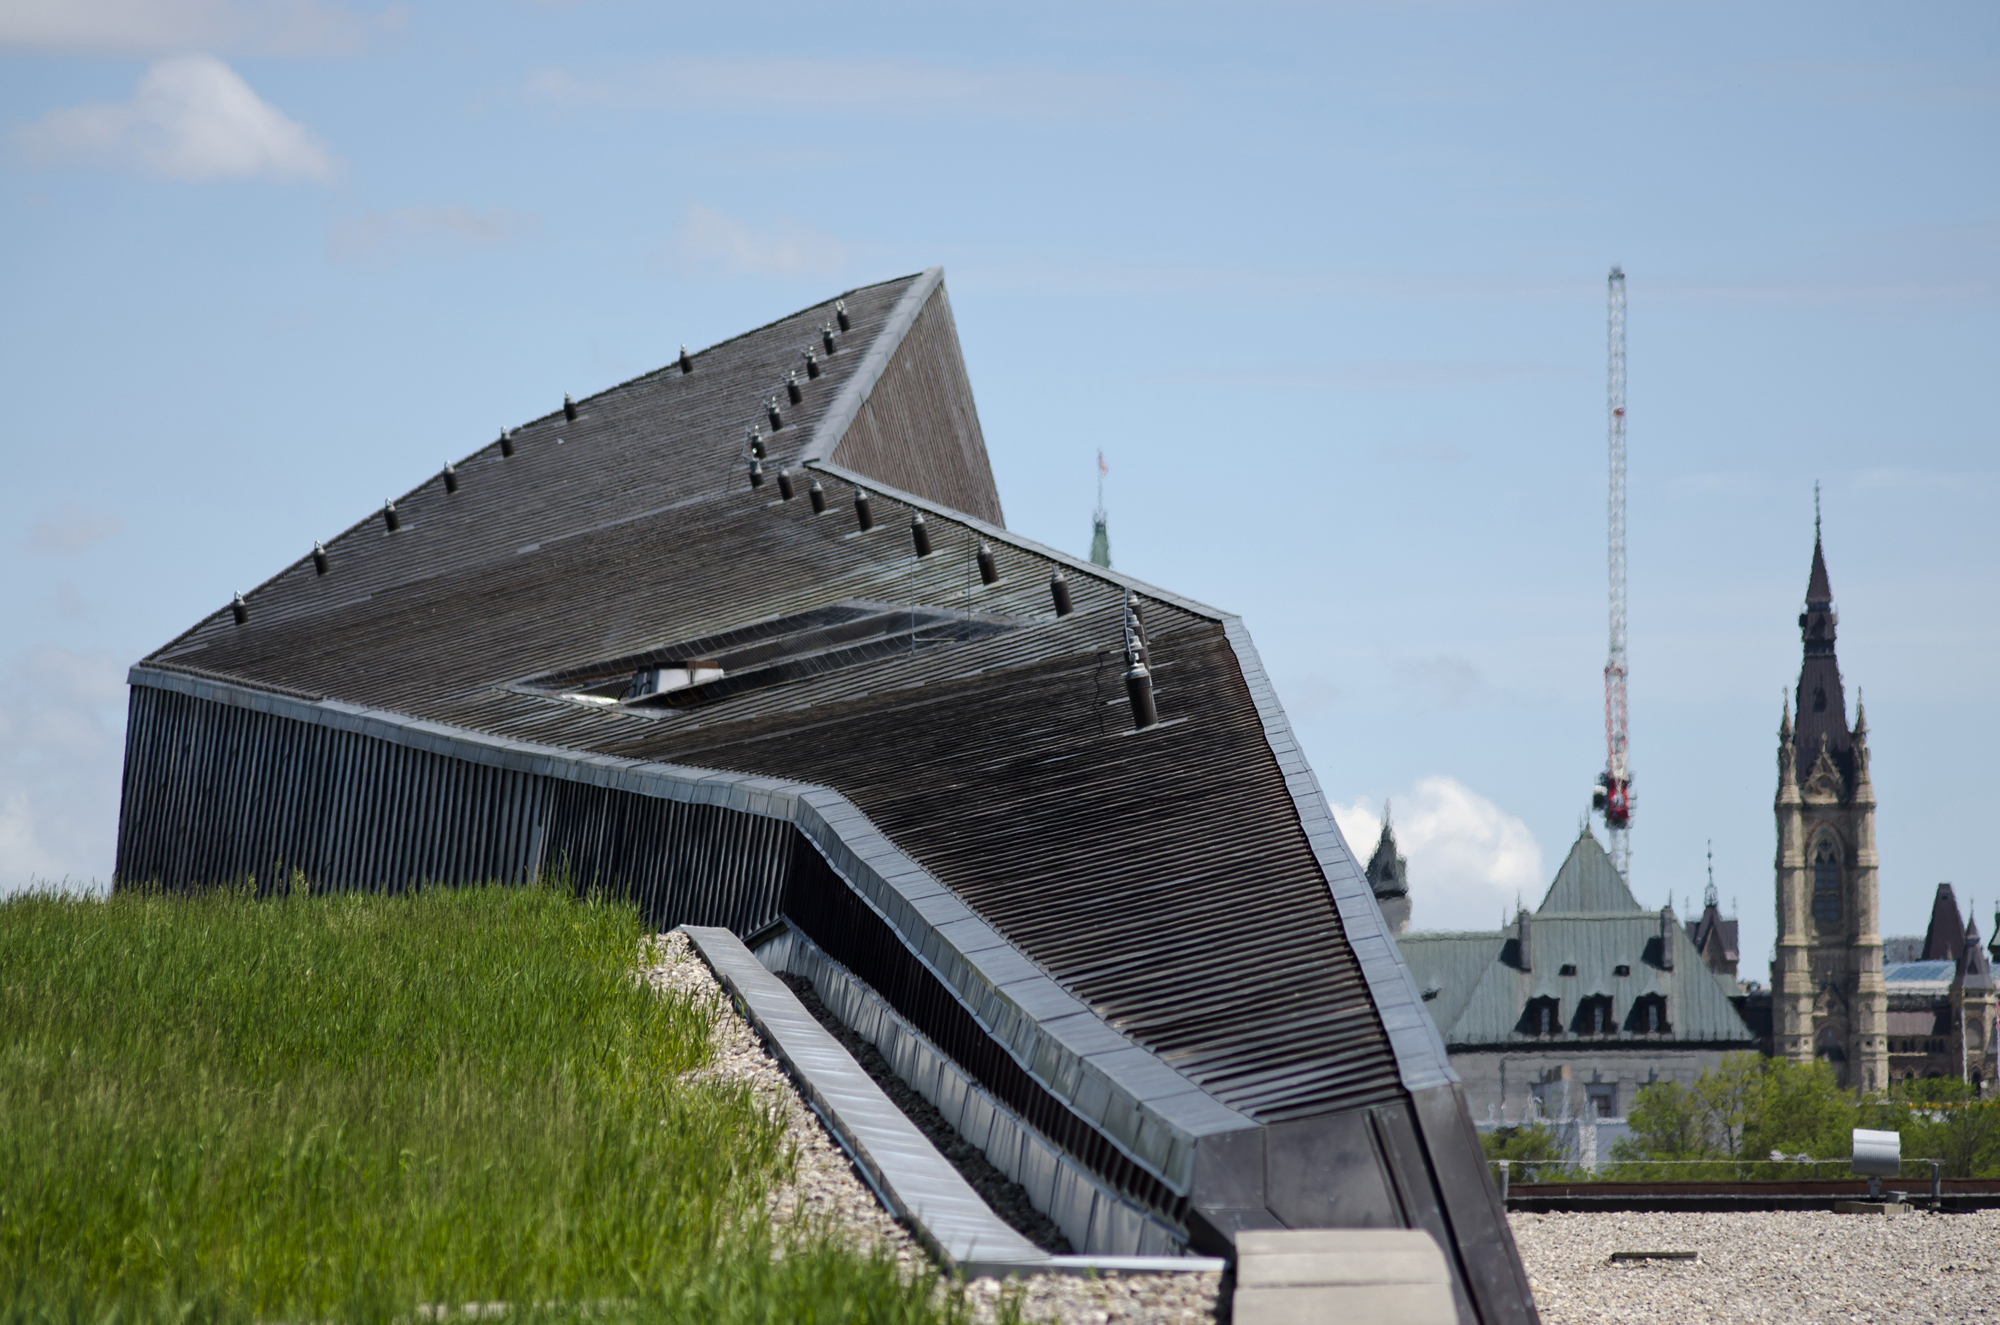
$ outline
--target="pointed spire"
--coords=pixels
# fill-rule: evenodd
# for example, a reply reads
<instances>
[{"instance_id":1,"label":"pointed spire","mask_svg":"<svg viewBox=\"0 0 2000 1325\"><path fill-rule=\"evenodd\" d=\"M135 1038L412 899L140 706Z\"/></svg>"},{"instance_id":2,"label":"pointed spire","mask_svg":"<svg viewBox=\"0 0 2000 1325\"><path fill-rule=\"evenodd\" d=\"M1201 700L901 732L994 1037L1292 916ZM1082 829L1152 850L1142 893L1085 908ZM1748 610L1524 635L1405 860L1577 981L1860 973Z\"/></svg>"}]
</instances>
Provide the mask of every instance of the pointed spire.
<instances>
[{"instance_id":1,"label":"pointed spire","mask_svg":"<svg viewBox=\"0 0 2000 1325\"><path fill-rule=\"evenodd\" d=\"M1707 849L1707 884L1705 892L1705 909L1718 907L1718 896L1714 880L1712 839L1709 839Z\"/></svg>"},{"instance_id":2,"label":"pointed spire","mask_svg":"<svg viewBox=\"0 0 2000 1325\"><path fill-rule=\"evenodd\" d=\"M1826 567L1822 543L1816 530L1815 546L1806 599L1809 608L1830 607L1832 602L1829 576Z\"/></svg>"},{"instance_id":3,"label":"pointed spire","mask_svg":"<svg viewBox=\"0 0 2000 1325\"><path fill-rule=\"evenodd\" d=\"M1865 713L1865 701L1860 690L1857 690L1857 718L1853 736L1857 743L1864 742L1868 731Z\"/></svg>"},{"instance_id":4,"label":"pointed spire","mask_svg":"<svg viewBox=\"0 0 2000 1325\"><path fill-rule=\"evenodd\" d=\"M1790 696L1786 694L1783 706L1783 713L1779 735L1782 742L1788 745L1793 742L1793 730L1790 703Z\"/></svg>"}]
</instances>

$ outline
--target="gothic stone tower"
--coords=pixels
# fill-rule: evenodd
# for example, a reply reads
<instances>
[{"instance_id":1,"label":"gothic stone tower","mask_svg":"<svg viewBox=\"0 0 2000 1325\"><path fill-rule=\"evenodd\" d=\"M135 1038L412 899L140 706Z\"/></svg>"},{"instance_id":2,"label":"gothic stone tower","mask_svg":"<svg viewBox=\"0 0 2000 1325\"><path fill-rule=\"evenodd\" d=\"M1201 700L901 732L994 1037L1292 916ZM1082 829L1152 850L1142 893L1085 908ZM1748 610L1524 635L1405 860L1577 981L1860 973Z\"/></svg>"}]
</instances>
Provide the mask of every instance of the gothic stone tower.
<instances>
[{"instance_id":1,"label":"gothic stone tower","mask_svg":"<svg viewBox=\"0 0 2000 1325\"><path fill-rule=\"evenodd\" d=\"M1887 1087L1886 995L1877 920L1877 864L1874 829L1875 799L1870 778L1865 713L1858 707L1855 727L1847 727L1842 683L1835 653L1836 615L1820 542L1816 536L1805 611L1799 618L1805 650L1796 697L1797 726L1788 702L1780 731L1778 758L1776 892L1778 954L1772 970L1775 1052L1801 1062L1828 1060L1848 1088L1877 1092Z\"/></svg>"}]
</instances>

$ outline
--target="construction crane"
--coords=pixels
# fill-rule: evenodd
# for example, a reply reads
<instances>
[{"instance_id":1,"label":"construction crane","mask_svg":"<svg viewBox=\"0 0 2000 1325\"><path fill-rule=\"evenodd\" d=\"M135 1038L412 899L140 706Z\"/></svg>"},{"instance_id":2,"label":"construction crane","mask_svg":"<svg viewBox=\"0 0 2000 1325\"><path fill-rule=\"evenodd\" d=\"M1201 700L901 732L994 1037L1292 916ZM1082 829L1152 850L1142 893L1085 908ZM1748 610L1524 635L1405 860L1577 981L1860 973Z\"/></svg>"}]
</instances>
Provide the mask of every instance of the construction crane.
<instances>
[{"instance_id":1,"label":"construction crane","mask_svg":"<svg viewBox=\"0 0 2000 1325\"><path fill-rule=\"evenodd\" d=\"M1609 655L1604 671L1607 764L1593 793L1592 807L1604 816L1613 864L1630 885L1630 822L1634 806L1628 757L1627 702L1626 497L1626 275L1615 265L1608 275L1608 365L1609 497L1608 501Z\"/></svg>"}]
</instances>

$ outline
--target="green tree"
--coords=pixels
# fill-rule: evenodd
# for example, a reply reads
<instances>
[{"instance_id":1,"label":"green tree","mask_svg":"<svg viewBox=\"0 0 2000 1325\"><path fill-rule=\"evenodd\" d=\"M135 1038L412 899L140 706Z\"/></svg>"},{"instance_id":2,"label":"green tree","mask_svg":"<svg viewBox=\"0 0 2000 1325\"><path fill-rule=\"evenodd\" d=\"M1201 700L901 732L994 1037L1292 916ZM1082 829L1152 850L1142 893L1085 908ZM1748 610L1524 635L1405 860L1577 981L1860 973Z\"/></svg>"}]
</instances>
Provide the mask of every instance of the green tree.
<instances>
[{"instance_id":1,"label":"green tree","mask_svg":"<svg viewBox=\"0 0 2000 1325\"><path fill-rule=\"evenodd\" d=\"M1825 1064L1803 1064L1745 1053L1725 1056L1716 1067L1704 1070L1693 1084L1660 1083L1641 1089L1628 1116L1631 1131L1613 1147L1613 1160L1626 1165L1650 1162L1712 1160L1740 1165L1762 1163L1772 1177L1781 1172L1768 1162L1772 1151L1832 1159L1848 1155L1858 1107Z\"/></svg>"},{"instance_id":2,"label":"green tree","mask_svg":"<svg viewBox=\"0 0 2000 1325\"><path fill-rule=\"evenodd\" d=\"M1493 1131L1481 1133L1480 1140L1488 1161L1508 1160L1512 1162L1516 1181L1534 1181L1541 1164L1564 1160L1566 1156L1555 1131L1538 1122L1498 1128Z\"/></svg>"}]
</instances>

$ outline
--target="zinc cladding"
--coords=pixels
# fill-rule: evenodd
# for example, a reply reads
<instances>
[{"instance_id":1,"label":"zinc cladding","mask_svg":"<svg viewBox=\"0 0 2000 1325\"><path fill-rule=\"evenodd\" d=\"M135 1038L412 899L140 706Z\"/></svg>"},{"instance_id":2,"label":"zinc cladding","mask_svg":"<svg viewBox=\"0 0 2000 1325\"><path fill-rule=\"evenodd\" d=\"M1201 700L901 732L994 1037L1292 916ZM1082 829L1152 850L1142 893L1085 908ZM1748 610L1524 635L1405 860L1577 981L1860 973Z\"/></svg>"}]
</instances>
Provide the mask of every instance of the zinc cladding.
<instances>
[{"instance_id":1,"label":"zinc cladding","mask_svg":"<svg viewBox=\"0 0 2000 1325\"><path fill-rule=\"evenodd\" d=\"M963 379L956 346L941 282L911 324L889 328L919 277L845 294L852 329L807 381L801 354L834 312L824 304L694 356L694 373L654 372L527 425L457 465L455 493L435 479L397 500L397 531L375 514L328 544L324 577L307 557L247 596L247 624L222 610L150 658L148 664L359 704L524 742L813 782L832 787L1095 1012L1229 1105L1264 1122L1401 1099L1397 1065L1219 612L1137 585L1162 725L1135 739L1123 686L1126 579L1006 537ZM530 679L849 600L934 607L1007 622L1012 628L965 643L937 643L704 704L636 710L533 692ZM886 474L929 488L913 496L987 507L987 523L893 494ZM914 430L957 437L944 454L915 465L896 440ZM796 498L780 500L775 477L812 448L819 467L796 475ZM765 482L750 486L745 430L763 429ZM1063 566L1076 610L1056 617L1048 580ZM915 555L910 518L924 512L933 553ZM990 543L999 582L982 585L975 553ZM853 501L870 489L874 529L860 531ZM867 422L867 445L847 451L848 421ZM815 517L805 490L817 474L827 510ZM798 368L805 399L791 406L783 378ZM772 434L764 405L775 398L785 426Z\"/></svg>"},{"instance_id":2,"label":"zinc cladding","mask_svg":"<svg viewBox=\"0 0 2000 1325\"><path fill-rule=\"evenodd\" d=\"M1681 925L1662 925L1660 912L1642 910L1594 837L1581 834L1530 923L1529 969L1522 969L1518 928L1478 934L1405 934L1397 942L1421 990L1439 992L1427 1001L1448 1049L1586 1043L1602 1048L1655 1046L1661 1044L1749 1046L1754 1039L1730 1000L1730 992L1705 964ZM1663 1033L1636 1033L1626 1025L1636 1000L1651 993L1665 996L1669 1030ZM1609 996L1615 1035L1586 1035L1578 1032L1574 1019L1582 999ZM1530 1035L1522 1022L1530 999L1556 998L1560 1031L1554 1035ZM1663 943L1673 943L1671 970L1662 961Z\"/></svg>"}]
</instances>

